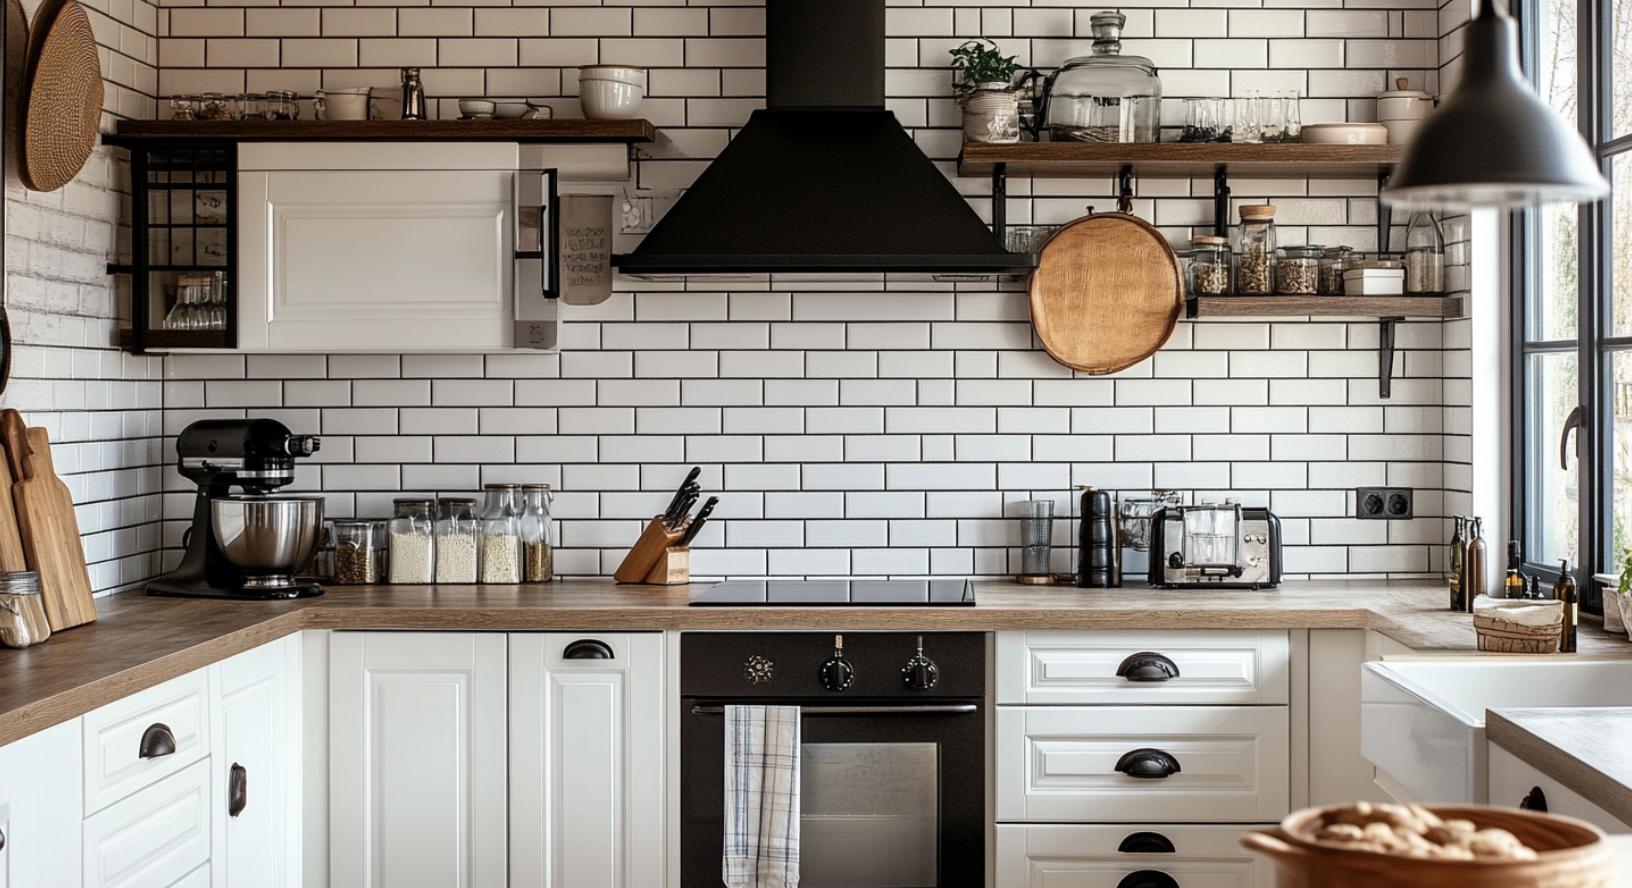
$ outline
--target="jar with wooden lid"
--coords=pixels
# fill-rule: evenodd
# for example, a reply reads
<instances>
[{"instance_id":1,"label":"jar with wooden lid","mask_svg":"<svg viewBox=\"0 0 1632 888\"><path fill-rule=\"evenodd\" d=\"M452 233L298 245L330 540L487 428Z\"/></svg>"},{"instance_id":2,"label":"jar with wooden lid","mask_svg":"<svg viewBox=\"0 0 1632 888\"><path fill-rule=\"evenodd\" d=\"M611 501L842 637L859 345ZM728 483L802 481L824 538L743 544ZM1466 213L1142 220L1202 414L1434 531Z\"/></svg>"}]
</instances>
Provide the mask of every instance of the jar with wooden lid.
<instances>
[{"instance_id":1,"label":"jar with wooden lid","mask_svg":"<svg viewBox=\"0 0 1632 888\"><path fill-rule=\"evenodd\" d=\"M1226 295L1232 292L1233 254L1226 238L1213 236L1199 236L1192 239L1189 287L1191 295L1206 296Z\"/></svg>"},{"instance_id":2,"label":"jar with wooden lid","mask_svg":"<svg viewBox=\"0 0 1632 888\"><path fill-rule=\"evenodd\" d=\"M521 485L494 483L484 485L485 496L481 517L480 581L487 584L518 584L522 578L522 554L520 534L520 517L522 508Z\"/></svg>"},{"instance_id":3,"label":"jar with wooden lid","mask_svg":"<svg viewBox=\"0 0 1632 888\"><path fill-rule=\"evenodd\" d=\"M436 583L441 584L475 584L478 579L479 545L482 524L477 516L476 497L443 497L438 502L438 515L436 525Z\"/></svg>"},{"instance_id":4,"label":"jar with wooden lid","mask_svg":"<svg viewBox=\"0 0 1632 888\"><path fill-rule=\"evenodd\" d=\"M1236 292L1241 295L1270 295L1275 293L1276 234L1274 222L1275 207L1267 205L1247 205L1240 207L1240 226L1238 234Z\"/></svg>"},{"instance_id":5,"label":"jar with wooden lid","mask_svg":"<svg viewBox=\"0 0 1632 888\"><path fill-rule=\"evenodd\" d=\"M553 495L550 484L523 485L524 504L519 525L523 559L523 581L530 583L550 582L553 577L553 555L554 541L550 507Z\"/></svg>"},{"instance_id":6,"label":"jar with wooden lid","mask_svg":"<svg viewBox=\"0 0 1632 888\"><path fill-rule=\"evenodd\" d=\"M389 569L389 581L393 584L428 584L434 582L435 551L434 546L434 516L435 500L428 498L400 498L393 501L393 517L388 521Z\"/></svg>"},{"instance_id":7,"label":"jar with wooden lid","mask_svg":"<svg viewBox=\"0 0 1632 888\"><path fill-rule=\"evenodd\" d=\"M41 598L38 572L32 571L17 571L0 574L0 644L15 648L24 648L43 642L50 637L51 631Z\"/></svg>"},{"instance_id":8,"label":"jar with wooden lid","mask_svg":"<svg viewBox=\"0 0 1632 888\"><path fill-rule=\"evenodd\" d=\"M1285 247L1279 250L1275 268L1275 275L1277 292L1286 295L1315 295L1319 292L1320 263L1324 255L1324 247L1317 245Z\"/></svg>"}]
</instances>

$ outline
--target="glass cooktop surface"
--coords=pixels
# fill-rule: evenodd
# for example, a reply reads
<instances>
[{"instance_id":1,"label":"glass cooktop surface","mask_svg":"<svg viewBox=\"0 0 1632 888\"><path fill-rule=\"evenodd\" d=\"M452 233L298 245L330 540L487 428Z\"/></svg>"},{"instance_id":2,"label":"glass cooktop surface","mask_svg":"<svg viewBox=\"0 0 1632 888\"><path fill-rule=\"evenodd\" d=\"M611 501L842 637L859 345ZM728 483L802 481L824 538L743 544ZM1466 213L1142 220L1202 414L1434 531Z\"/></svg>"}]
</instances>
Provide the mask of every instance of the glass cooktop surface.
<instances>
[{"instance_id":1,"label":"glass cooktop surface","mask_svg":"<svg viewBox=\"0 0 1632 888\"><path fill-rule=\"evenodd\" d=\"M894 580L791 580L739 580L722 582L694 596L690 602L690 606L888 606L973 606L975 602L972 581L965 579Z\"/></svg>"}]
</instances>

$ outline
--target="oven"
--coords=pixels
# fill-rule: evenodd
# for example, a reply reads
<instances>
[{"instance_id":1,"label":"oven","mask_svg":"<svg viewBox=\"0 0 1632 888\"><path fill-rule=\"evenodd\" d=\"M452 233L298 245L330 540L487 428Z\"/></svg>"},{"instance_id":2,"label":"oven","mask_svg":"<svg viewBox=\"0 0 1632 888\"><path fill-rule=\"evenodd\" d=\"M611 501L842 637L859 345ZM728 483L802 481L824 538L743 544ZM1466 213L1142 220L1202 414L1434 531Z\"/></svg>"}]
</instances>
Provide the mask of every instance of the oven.
<instances>
[{"instance_id":1,"label":"oven","mask_svg":"<svg viewBox=\"0 0 1632 888\"><path fill-rule=\"evenodd\" d=\"M721 885L724 819L725 707L734 704L801 706L800 791L800 888L978 888L985 884L986 806L987 642L984 633L684 633L681 643L682 788L681 857L682 884L690 888Z\"/></svg>"}]
</instances>

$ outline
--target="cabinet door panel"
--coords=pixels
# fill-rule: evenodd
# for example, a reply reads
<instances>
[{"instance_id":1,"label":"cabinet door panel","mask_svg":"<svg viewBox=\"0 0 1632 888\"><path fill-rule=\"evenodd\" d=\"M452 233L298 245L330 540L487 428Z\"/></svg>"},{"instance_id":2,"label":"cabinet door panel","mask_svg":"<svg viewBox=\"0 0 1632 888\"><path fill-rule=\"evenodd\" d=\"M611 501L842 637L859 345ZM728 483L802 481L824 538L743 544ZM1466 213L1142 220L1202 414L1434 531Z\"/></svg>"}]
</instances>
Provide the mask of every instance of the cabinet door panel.
<instances>
[{"instance_id":1,"label":"cabinet door panel","mask_svg":"<svg viewBox=\"0 0 1632 888\"><path fill-rule=\"evenodd\" d=\"M212 763L217 830L214 876L218 888L278 888L299 883L299 825L291 813L300 801L298 706L290 689L300 681L299 640L293 636L245 652L211 667L219 700L216 730L218 747ZM235 817L230 809L233 767L241 767L246 790L244 806Z\"/></svg>"},{"instance_id":2,"label":"cabinet door panel","mask_svg":"<svg viewBox=\"0 0 1632 888\"><path fill-rule=\"evenodd\" d=\"M4 848L0 850L0 885L4 888L28 888L32 886L79 886L81 878L81 821L84 815L81 788L83 776L81 719L74 719L0 747L0 833L4 839Z\"/></svg>"},{"instance_id":3,"label":"cabinet door panel","mask_svg":"<svg viewBox=\"0 0 1632 888\"><path fill-rule=\"evenodd\" d=\"M332 872L335 888L502 888L506 883L505 636L479 633L336 633L331 639L330 750L332 848Z\"/></svg>"},{"instance_id":4,"label":"cabinet door panel","mask_svg":"<svg viewBox=\"0 0 1632 888\"><path fill-rule=\"evenodd\" d=\"M516 888L617 888L661 885L664 860L662 635L656 634L549 634L512 634L510 654L511 742L511 880ZM612 659L568 659L564 653L573 643L589 636L604 643L613 651Z\"/></svg>"},{"instance_id":5,"label":"cabinet door panel","mask_svg":"<svg viewBox=\"0 0 1632 888\"><path fill-rule=\"evenodd\" d=\"M210 759L205 759L116 803L84 820L84 883L87 888L166 888L209 861L211 850L210 790L211 778Z\"/></svg>"}]
</instances>

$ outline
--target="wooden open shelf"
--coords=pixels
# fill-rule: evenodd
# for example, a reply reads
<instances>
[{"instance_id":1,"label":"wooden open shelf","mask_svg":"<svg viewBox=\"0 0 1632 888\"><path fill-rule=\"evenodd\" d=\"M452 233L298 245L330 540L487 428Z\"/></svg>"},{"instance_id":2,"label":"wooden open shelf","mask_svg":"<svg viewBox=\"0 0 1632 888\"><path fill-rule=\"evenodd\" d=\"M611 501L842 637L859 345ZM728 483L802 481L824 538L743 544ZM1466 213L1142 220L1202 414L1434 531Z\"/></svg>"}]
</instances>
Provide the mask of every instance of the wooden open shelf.
<instances>
[{"instance_id":1,"label":"wooden open shelf","mask_svg":"<svg viewBox=\"0 0 1632 888\"><path fill-rule=\"evenodd\" d=\"M1123 166L1132 165L1135 175L1149 177L1211 177L1220 166L1227 167L1230 176L1293 178L1374 178L1399 161L1403 148L1397 145L1216 144L1212 143L1107 143L1057 142L1002 144L965 142L959 161L959 176L991 176L997 164L1004 164L1009 177L1115 177Z\"/></svg>"},{"instance_id":2,"label":"wooden open shelf","mask_svg":"<svg viewBox=\"0 0 1632 888\"><path fill-rule=\"evenodd\" d=\"M1414 318L1454 319L1464 317L1464 296L1384 296L1362 297L1335 296L1216 296L1212 297L1192 297L1187 300L1187 318L1304 317Z\"/></svg>"},{"instance_id":3,"label":"wooden open shelf","mask_svg":"<svg viewBox=\"0 0 1632 888\"><path fill-rule=\"evenodd\" d=\"M179 121L119 120L115 134L105 139L117 145L138 140L161 140L169 142L218 141L500 141L528 143L597 142L653 142L656 128L645 119L617 120L566 119L538 120L508 119L500 120L391 120L337 121L299 120Z\"/></svg>"}]
</instances>

